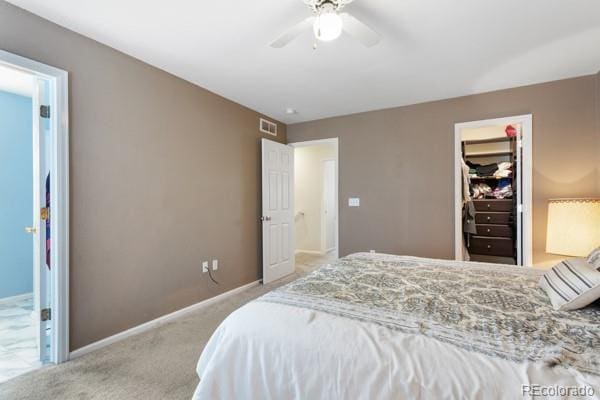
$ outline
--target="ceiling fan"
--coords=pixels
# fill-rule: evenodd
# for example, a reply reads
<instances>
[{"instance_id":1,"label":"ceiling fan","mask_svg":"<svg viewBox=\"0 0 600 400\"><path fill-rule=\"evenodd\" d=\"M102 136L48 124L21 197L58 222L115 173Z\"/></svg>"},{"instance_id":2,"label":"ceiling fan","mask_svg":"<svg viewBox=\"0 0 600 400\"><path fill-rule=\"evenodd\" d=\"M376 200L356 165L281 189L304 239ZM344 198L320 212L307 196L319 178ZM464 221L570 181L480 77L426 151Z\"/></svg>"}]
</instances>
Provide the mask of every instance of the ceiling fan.
<instances>
[{"instance_id":1,"label":"ceiling fan","mask_svg":"<svg viewBox=\"0 0 600 400\"><path fill-rule=\"evenodd\" d=\"M306 30L312 26L315 37L318 41L328 42L337 39L343 31L356 39L367 47L371 47L380 42L380 36L368 26L351 15L347 13L340 13L343 7L355 0L302 0L310 9L314 15L305 19L292 27L285 32L269 45L274 48L280 48L285 46Z\"/></svg>"}]
</instances>

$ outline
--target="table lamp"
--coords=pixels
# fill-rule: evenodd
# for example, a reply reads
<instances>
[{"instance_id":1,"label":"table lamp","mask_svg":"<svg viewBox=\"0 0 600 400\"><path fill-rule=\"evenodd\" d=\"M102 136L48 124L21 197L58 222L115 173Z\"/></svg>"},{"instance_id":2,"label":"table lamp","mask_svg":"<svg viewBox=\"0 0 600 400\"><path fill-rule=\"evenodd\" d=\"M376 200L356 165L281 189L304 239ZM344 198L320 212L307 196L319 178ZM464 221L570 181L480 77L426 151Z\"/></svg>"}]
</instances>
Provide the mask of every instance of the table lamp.
<instances>
[{"instance_id":1,"label":"table lamp","mask_svg":"<svg viewBox=\"0 0 600 400\"><path fill-rule=\"evenodd\" d=\"M548 206L548 218L546 244L546 252L549 253L568 256L583 257L587 256L590 252L600 245L600 198L582 198L580 199L550 199Z\"/></svg>"}]
</instances>

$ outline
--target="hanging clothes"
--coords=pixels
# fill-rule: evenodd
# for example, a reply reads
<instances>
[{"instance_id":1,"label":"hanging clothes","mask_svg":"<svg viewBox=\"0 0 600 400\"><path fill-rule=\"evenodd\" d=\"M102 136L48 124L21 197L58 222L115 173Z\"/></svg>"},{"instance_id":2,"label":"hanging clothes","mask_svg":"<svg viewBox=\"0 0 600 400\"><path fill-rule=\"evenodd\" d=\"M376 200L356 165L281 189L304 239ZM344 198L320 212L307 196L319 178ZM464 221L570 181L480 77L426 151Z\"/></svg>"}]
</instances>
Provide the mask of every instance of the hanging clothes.
<instances>
[{"instance_id":1,"label":"hanging clothes","mask_svg":"<svg viewBox=\"0 0 600 400\"><path fill-rule=\"evenodd\" d=\"M475 208L471 196L471 181L469 175L470 167L465 163L464 159L461 159L462 165L463 189L463 232L470 233L476 233L475 220Z\"/></svg>"},{"instance_id":2,"label":"hanging clothes","mask_svg":"<svg viewBox=\"0 0 600 400\"><path fill-rule=\"evenodd\" d=\"M475 207L473 201L468 201L463 208L463 232L473 234L477 234L477 231L475 221L475 212L476 214Z\"/></svg>"},{"instance_id":3,"label":"hanging clothes","mask_svg":"<svg viewBox=\"0 0 600 400\"><path fill-rule=\"evenodd\" d=\"M462 169L462 175L463 181L462 185L463 193L463 205L467 202L471 201L471 196L470 191L471 183L469 173L470 169L468 165L465 163L464 159L461 159Z\"/></svg>"}]
</instances>

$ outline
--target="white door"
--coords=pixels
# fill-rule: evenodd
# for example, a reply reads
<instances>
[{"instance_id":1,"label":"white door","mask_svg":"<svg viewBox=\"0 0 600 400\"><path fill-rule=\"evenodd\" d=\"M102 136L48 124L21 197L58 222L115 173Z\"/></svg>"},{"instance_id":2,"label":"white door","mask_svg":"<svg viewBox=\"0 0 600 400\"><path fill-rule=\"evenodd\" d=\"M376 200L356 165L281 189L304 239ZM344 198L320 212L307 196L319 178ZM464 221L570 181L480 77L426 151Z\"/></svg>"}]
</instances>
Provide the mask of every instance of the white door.
<instances>
[{"instance_id":1,"label":"white door","mask_svg":"<svg viewBox=\"0 0 600 400\"><path fill-rule=\"evenodd\" d=\"M523 140L523 131L521 123L514 125L517 126L517 132L516 147L515 151L516 155L515 165L512 171L517 170L513 175L513 191L516 191L516 202L517 206L516 215L516 244L517 256L516 265L524 265L523 254L522 234L523 230L523 167L522 169L523 161L523 150L522 146Z\"/></svg>"},{"instance_id":2,"label":"white door","mask_svg":"<svg viewBox=\"0 0 600 400\"><path fill-rule=\"evenodd\" d=\"M262 149L262 218L263 262L263 283L268 283L290 274L295 271L294 252L294 220L293 216L294 182L294 155L293 148L267 139L262 139L261 145Z\"/></svg>"},{"instance_id":3,"label":"white door","mask_svg":"<svg viewBox=\"0 0 600 400\"><path fill-rule=\"evenodd\" d=\"M336 170L336 164L335 160L325 160L323 164L323 237L324 241L323 250L327 252L334 250L336 246L336 218L337 220L336 209L335 180Z\"/></svg>"},{"instance_id":4,"label":"white door","mask_svg":"<svg viewBox=\"0 0 600 400\"><path fill-rule=\"evenodd\" d=\"M34 92L32 100L33 112L33 226L30 230L34 237L34 307L39 349L40 360L44 362L50 361L51 339L51 284L50 257L48 249L50 242L50 231L49 226L51 214L49 210L50 195L49 190L49 161L48 150L52 140L49 136L50 126L49 107L42 112L42 108L49 105L49 86L46 80L36 78L34 82Z\"/></svg>"}]
</instances>

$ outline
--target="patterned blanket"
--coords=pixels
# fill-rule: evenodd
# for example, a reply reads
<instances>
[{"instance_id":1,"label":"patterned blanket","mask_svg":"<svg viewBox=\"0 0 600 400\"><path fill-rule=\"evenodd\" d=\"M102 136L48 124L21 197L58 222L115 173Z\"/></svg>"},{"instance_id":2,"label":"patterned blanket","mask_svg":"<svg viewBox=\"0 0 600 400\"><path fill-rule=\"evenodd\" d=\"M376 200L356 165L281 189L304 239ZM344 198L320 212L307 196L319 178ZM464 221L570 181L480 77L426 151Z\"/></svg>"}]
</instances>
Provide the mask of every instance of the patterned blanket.
<instances>
[{"instance_id":1,"label":"patterned blanket","mask_svg":"<svg viewBox=\"0 0 600 400\"><path fill-rule=\"evenodd\" d=\"M600 375L600 306L593 305L581 310L567 312L554 310L545 294L537 285L543 271L527 268L502 265L452 261L363 253L356 253L326 265L306 276L265 295L258 300L312 309L362 321L374 323L408 334L420 334L464 349L518 362L529 361L546 363L551 366L558 365L595 375Z\"/></svg>"}]
</instances>

